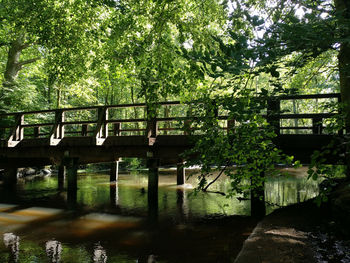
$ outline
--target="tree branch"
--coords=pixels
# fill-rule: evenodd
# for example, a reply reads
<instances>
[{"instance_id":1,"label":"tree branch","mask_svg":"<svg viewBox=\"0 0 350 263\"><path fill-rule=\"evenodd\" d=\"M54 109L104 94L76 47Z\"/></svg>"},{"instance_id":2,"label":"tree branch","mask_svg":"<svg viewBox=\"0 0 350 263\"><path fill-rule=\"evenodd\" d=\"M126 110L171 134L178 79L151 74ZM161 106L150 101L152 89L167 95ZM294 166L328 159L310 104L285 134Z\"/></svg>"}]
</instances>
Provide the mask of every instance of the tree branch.
<instances>
[{"instance_id":1,"label":"tree branch","mask_svg":"<svg viewBox=\"0 0 350 263\"><path fill-rule=\"evenodd\" d=\"M329 61L324 61L313 73L307 80L303 86L304 90L308 84L309 84L312 79L318 75L319 75L321 68L325 66L325 64Z\"/></svg>"},{"instance_id":2,"label":"tree branch","mask_svg":"<svg viewBox=\"0 0 350 263\"><path fill-rule=\"evenodd\" d=\"M218 179L223 173L227 167L226 165L220 172L217 177L206 186L203 190L205 193L210 186L211 185L218 180Z\"/></svg>"},{"instance_id":3,"label":"tree branch","mask_svg":"<svg viewBox=\"0 0 350 263\"><path fill-rule=\"evenodd\" d=\"M27 64L33 63L42 58L38 57L37 57L35 58L19 62L18 65L19 66L21 67Z\"/></svg>"}]
</instances>

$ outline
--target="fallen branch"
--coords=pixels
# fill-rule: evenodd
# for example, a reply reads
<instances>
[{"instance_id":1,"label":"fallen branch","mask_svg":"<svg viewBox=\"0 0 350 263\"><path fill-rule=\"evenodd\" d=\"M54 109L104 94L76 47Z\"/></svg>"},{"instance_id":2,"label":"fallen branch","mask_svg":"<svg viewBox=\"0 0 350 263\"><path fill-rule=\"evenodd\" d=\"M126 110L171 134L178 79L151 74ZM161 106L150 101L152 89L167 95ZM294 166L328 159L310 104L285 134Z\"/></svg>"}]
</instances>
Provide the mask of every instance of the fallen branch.
<instances>
[{"instance_id":1,"label":"fallen branch","mask_svg":"<svg viewBox=\"0 0 350 263\"><path fill-rule=\"evenodd\" d=\"M218 179L223 173L227 167L226 165L220 172L218 176L206 186L203 190L205 193L210 186L211 185L218 180Z\"/></svg>"}]
</instances>

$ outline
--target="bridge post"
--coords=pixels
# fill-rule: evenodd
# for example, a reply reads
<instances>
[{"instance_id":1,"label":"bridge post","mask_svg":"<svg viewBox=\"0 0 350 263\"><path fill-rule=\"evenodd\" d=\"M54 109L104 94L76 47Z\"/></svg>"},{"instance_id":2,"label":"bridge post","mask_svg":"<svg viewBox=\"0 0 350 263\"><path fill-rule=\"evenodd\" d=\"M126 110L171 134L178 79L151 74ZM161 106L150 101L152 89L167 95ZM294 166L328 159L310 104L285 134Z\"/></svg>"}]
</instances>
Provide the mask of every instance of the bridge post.
<instances>
[{"instance_id":1,"label":"bridge post","mask_svg":"<svg viewBox=\"0 0 350 263\"><path fill-rule=\"evenodd\" d=\"M24 114L16 114L15 121L15 125L11 132L11 134L7 141L7 146L10 147L14 147L23 139L24 135L23 125L24 123Z\"/></svg>"},{"instance_id":2,"label":"bridge post","mask_svg":"<svg viewBox=\"0 0 350 263\"><path fill-rule=\"evenodd\" d=\"M81 136L87 136L88 134L88 125L86 124L84 124L82 125Z\"/></svg>"},{"instance_id":3,"label":"bridge post","mask_svg":"<svg viewBox=\"0 0 350 263\"><path fill-rule=\"evenodd\" d=\"M147 138L156 138L158 134L158 123L156 119L157 118L153 118L147 121Z\"/></svg>"},{"instance_id":4,"label":"bridge post","mask_svg":"<svg viewBox=\"0 0 350 263\"><path fill-rule=\"evenodd\" d=\"M106 107L102 107L98 109L99 122L100 129L98 133L98 136L101 138L107 138L108 136L108 122L107 124L108 116L108 110Z\"/></svg>"},{"instance_id":5,"label":"bridge post","mask_svg":"<svg viewBox=\"0 0 350 263\"><path fill-rule=\"evenodd\" d=\"M54 135L55 133L55 139L62 139L64 136L64 131L65 133L63 122L64 122L65 114L63 110L56 110L55 118L55 122L57 125L57 130L56 128Z\"/></svg>"},{"instance_id":6,"label":"bridge post","mask_svg":"<svg viewBox=\"0 0 350 263\"><path fill-rule=\"evenodd\" d=\"M322 134L323 128L323 124L322 126L323 119L320 117L316 117L318 118L313 118L312 121L312 128L313 134Z\"/></svg>"},{"instance_id":7,"label":"bridge post","mask_svg":"<svg viewBox=\"0 0 350 263\"><path fill-rule=\"evenodd\" d=\"M212 111L215 118L217 118L219 114L219 110L216 100L212 100L211 104L212 108Z\"/></svg>"},{"instance_id":8,"label":"bridge post","mask_svg":"<svg viewBox=\"0 0 350 263\"><path fill-rule=\"evenodd\" d=\"M36 127L34 127L34 138L39 138L40 134L40 126Z\"/></svg>"},{"instance_id":9,"label":"bridge post","mask_svg":"<svg viewBox=\"0 0 350 263\"><path fill-rule=\"evenodd\" d=\"M188 119L184 121L184 135L191 135L191 125L192 121Z\"/></svg>"},{"instance_id":10,"label":"bridge post","mask_svg":"<svg viewBox=\"0 0 350 263\"><path fill-rule=\"evenodd\" d=\"M191 121L192 115L192 107L193 106L189 105L189 108L186 114L186 120L184 122L184 135L191 135L192 133L191 129L192 123L192 119Z\"/></svg>"},{"instance_id":11,"label":"bridge post","mask_svg":"<svg viewBox=\"0 0 350 263\"><path fill-rule=\"evenodd\" d=\"M113 128L113 135L116 136L120 136L121 132L121 123L114 123Z\"/></svg>"},{"instance_id":12,"label":"bridge post","mask_svg":"<svg viewBox=\"0 0 350 263\"><path fill-rule=\"evenodd\" d=\"M108 124L107 119L108 121L108 107L103 106L98 108L98 118L95 130L93 136L95 145L102 145L104 141L108 136Z\"/></svg>"},{"instance_id":13,"label":"bridge post","mask_svg":"<svg viewBox=\"0 0 350 263\"><path fill-rule=\"evenodd\" d=\"M158 175L159 159L151 158L150 157L147 161L148 173L148 216L151 221L157 221L158 215Z\"/></svg>"},{"instance_id":14,"label":"bridge post","mask_svg":"<svg viewBox=\"0 0 350 263\"><path fill-rule=\"evenodd\" d=\"M251 191L251 216L256 218L260 218L264 217L266 213L265 200L265 186L263 177L265 176L264 172L260 172L262 173L256 177L252 177L251 179L251 183L254 188Z\"/></svg>"},{"instance_id":15,"label":"bridge post","mask_svg":"<svg viewBox=\"0 0 350 263\"><path fill-rule=\"evenodd\" d=\"M276 98L270 98L267 103L267 120L273 128L276 135L279 135L280 133L280 116L279 118L280 110L280 99Z\"/></svg>"},{"instance_id":16,"label":"bridge post","mask_svg":"<svg viewBox=\"0 0 350 263\"><path fill-rule=\"evenodd\" d=\"M63 190L64 188L64 184L66 173L66 166L65 168L64 164L60 164L58 168L58 188L59 190Z\"/></svg>"},{"instance_id":17,"label":"bridge post","mask_svg":"<svg viewBox=\"0 0 350 263\"><path fill-rule=\"evenodd\" d=\"M230 119L230 117L227 121L227 133L229 136L231 132L232 133L234 129L235 125L235 121L234 119Z\"/></svg>"},{"instance_id":18,"label":"bridge post","mask_svg":"<svg viewBox=\"0 0 350 263\"><path fill-rule=\"evenodd\" d=\"M63 123L65 114L63 110L57 109L59 110L55 110L55 123L50 134L50 145L57 145L64 136L65 131Z\"/></svg>"},{"instance_id":19,"label":"bridge post","mask_svg":"<svg viewBox=\"0 0 350 263\"><path fill-rule=\"evenodd\" d=\"M110 182L114 182L118 181L119 165L119 157L118 160L115 161L111 163L110 176Z\"/></svg>"},{"instance_id":20,"label":"bridge post","mask_svg":"<svg viewBox=\"0 0 350 263\"><path fill-rule=\"evenodd\" d=\"M185 182L185 170L184 163L182 162L178 163L177 164L177 185L183 185Z\"/></svg>"}]
</instances>

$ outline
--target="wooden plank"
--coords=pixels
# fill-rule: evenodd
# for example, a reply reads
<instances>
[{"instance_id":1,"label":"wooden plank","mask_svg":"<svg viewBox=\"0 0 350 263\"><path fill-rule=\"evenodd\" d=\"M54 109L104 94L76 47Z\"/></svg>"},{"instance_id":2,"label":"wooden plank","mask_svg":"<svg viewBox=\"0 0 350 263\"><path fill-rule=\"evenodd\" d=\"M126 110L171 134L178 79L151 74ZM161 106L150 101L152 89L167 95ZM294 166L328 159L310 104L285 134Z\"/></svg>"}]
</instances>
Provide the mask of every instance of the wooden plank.
<instances>
[{"instance_id":1,"label":"wooden plank","mask_svg":"<svg viewBox=\"0 0 350 263\"><path fill-rule=\"evenodd\" d=\"M48 126L52 126L55 124L52 122L50 123L45 123L29 124L23 124L22 127L25 128L30 128L41 127Z\"/></svg>"},{"instance_id":2,"label":"wooden plank","mask_svg":"<svg viewBox=\"0 0 350 263\"><path fill-rule=\"evenodd\" d=\"M83 125L94 124L98 122L95 120L93 121L66 121L62 122L62 125Z\"/></svg>"},{"instance_id":3,"label":"wooden plank","mask_svg":"<svg viewBox=\"0 0 350 263\"><path fill-rule=\"evenodd\" d=\"M146 122L146 119L142 118L138 119L116 119L106 120L107 123L124 123L139 122Z\"/></svg>"},{"instance_id":4,"label":"wooden plank","mask_svg":"<svg viewBox=\"0 0 350 263\"><path fill-rule=\"evenodd\" d=\"M136 129L120 129L119 132L134 132L132 131L143 132L147 130L145 129L138 129L134 128Z\"/></svg>"},{"instance_id":5,"label":"wooden plank","mask_svg":"<svg viewBox=\"0 0 350 263\"><path fill-rule=\"evenodd\" d=\"M327 94L305 94L287 95L279 96L277 97L281 100L286 100L303 99L315 99L332 98L340 98L340 93L331 93Z\"/></svg>"},{"instance_id":6,"label":"wooden plank","mask_svg":"<svg viewBox=\"0 0 350 263\"><path fill-rule=\"evenodd\" d=\"M281 130L299 130L310 129L310 130L314 128L311 126L299 126L297 127L280 127Z\"/></svg>"},{"instance_id":7,"label":"wooden plank","mask_svg":"<svg viewBox=\"0 0 350 263\"><path fill-rule=\"evenodd\" d=\"M302 114L280 114L278 117L281 119L305 119L322 118L329 118L333 117L337 115L336 113L306 113Z\"/></svg>"}]
</instances>

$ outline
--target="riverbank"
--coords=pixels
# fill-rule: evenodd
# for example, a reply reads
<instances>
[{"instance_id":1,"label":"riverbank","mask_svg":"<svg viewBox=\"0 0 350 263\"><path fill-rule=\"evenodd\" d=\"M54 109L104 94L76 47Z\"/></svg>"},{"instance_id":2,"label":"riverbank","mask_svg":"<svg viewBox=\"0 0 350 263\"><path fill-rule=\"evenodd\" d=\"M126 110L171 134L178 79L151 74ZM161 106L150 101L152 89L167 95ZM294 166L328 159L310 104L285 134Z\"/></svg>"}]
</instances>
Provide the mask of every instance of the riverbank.
<instances>
[{"instance_id":1,"label":"riverbank","mask_svg":"<svg viewBox=\"0 0 350 263\"><path fill-rule=\"evenodd\" d=\"M341 230L342 226L334 222L327 207L320 208L311 200L307 202L286 207L275 211L260 221L244 244L234 263L291 263L350 262L350 245L348 237L343 235Z\"/></svg>"}]
</instances>

